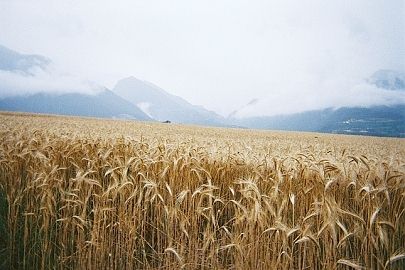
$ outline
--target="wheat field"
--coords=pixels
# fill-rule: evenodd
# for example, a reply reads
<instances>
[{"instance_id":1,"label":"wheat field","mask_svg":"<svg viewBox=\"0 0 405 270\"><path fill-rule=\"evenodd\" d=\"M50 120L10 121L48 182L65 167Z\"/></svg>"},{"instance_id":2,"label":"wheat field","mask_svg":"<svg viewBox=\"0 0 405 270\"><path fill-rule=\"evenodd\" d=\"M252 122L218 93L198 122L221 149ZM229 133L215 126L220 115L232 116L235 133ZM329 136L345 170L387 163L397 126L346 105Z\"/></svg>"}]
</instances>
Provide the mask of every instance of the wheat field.
<instances>
[{"instance_id":1,"label":"wheat field","mask_svg":"<svg viewBox=\"0 0 405 270\"><path fill-rule=\"evenodd\" d=\"M207 128L172 124L7 113L0 113L0 269L360 269L405 269L405 139L303 133L259 131L236 129Z\"/></svg>"}]
</instances>

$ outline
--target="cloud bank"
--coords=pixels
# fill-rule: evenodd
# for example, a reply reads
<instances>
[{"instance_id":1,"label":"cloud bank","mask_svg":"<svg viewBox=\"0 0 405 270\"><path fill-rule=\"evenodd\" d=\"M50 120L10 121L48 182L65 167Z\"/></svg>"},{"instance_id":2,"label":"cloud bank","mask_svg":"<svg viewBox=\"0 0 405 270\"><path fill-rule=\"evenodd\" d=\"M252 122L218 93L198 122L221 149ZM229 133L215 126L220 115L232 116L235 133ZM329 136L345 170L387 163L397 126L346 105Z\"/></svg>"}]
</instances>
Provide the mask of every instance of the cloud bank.
<instances>
[{"instance_id":1,"label":"cloud bank","mask_svg":"<svg viewBox=\"0 0 405 270\"><path fill-rule=\"evenodd\" d=\"M244 106L235 112L232 116L238 118L261 116L267 116L287 114L297 113L310 110L315 110L329 108L352 107L368 107L382 105L390 105L405 104L405 91L395 91L378 88L374 85L365 82L354 86L343 86L340 88L337 86L324 86L329 91L327 95L318 94L309 85L304 86L291 84L287 87L297 87L299 91L294 90L288 91L275 91L271 94L248 105Z\"/></svg>"},{"instance_id":2,"label":"cloud bank","mask_svg":"<svg viewBox=\"0 0 405 270\"><path fill-rule=\"evenodd\" d=\"M131 76L150 81L191 102L226 115L243 106L254 97L264 101L255 113L287 113L294 110L302 110L353 103L365 105L377 102L390 102L392 93L385 93L370 89L363 85L364 80L379 69L405 70L405 13L403 0L379 1L375 0L339 1L308 0L300 1L235 0L215 1L162 0L140 1L64 1L40 0L36 1L6 0L0 2L0 43L20 51L45 55L70 71L111 88L120 78Z\"/></svg>"},{"instance_id":3,"label":"cloud bank","mask_svg":"<svg viewBox=\"0 0 405 270\"><path fill-rule=\"evenodd\" d=\"M76 76L65 74L61 74L44 71L40 69L35 69L30 71L30 75L25 74L20 72L16 72L0 70L0 98L12 96L29 95L37 93L46 93L59 94L70 93L95 94L101 90L102 88L90 82L87 82L82 80Z\"/></svg>"}]
</instances>

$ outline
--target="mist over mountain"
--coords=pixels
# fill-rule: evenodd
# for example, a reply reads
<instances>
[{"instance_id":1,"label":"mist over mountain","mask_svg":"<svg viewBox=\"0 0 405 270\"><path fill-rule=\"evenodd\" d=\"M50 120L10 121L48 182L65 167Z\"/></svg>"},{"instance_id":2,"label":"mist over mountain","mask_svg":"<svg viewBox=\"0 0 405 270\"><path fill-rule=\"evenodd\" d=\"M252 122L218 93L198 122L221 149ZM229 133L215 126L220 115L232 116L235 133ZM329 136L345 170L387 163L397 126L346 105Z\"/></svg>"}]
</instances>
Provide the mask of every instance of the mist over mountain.
<instances>
[{"instance_id":1,"label":"mist over mountain","mask_svg":"<svg viewBox=\"0 0 405 270\"><path fill-rule=\"evenodd\" d=\"M160 88L148 82L142 81L132 77L120 80L115 87L113 92L104 87L88 81L77 81L77 77L67 76L61 76L53 72L51 65L51 60L43 56L22 54L2 46L0 46L0 109L3 110L70 115L145 120L171 121L171 122L218 126L225 126L225 119L213 112L207 110L200 106L194 106L178 96L172 95Z\"/></svg>"},{"instance_id":2,"label":"mist over mountain","mask_svg":"<svg viewBox=\"0 0 405 270\"><path fill-rule=\"evenodd\" d=\"M61 76L52 72L50 66L51 60L43 56L35 55L21 54L3 46L0 46L0 110L54 114L114 118L123 118L143 120L153 120L131 103L113 93L107 89L94 83L85 83L78 81L76 77L68 76Z\"/></svg>"},{"instance_id":3,"label":"mist over mountain","mask_svg":"<svg viewBox=\"0 0 405 270\"><path fill-rule=\"evenodd\" d=\"M94 82L88 80L77 75L67 72L53 63L48 57L34 54L22 54L13 50L0 45L0 98L22 95L29 95L39 93L64 94L67 93L96 94L105 88Z\"/></svg>"},{"instance_id":4,"label":"mist over mountain","mask_svg":"<svg viewBox=\"0 0 405 270\"><path fill-rule=\"evenodd\" d=\"M0 99L0 110L40 113L63 115L83 116L88 117L111 118L125 119L144 120L153 120L131 103L121 98L113 93L109 90L105 89L96 95L90 95L75 93L58 94L42 93L32 94L34 95L9 97Z\"/></svg>"},{"instance_id":5,"label":"mist over mountain","mask_svg":"<svg viewBox=\"0 0 405 270\"><path fill-rule=\"evenodd\" d=\"M50 59L43 56L39 55L22 54L0 45L0 70L15 72L16 71L32 75L31 73L34 69L39 68L45 70L47 66L51 63Z\"/></svg>"},{"instance_id":6,"label":"mist over mountain","mask_svg":"<svg viewBox=\"0 0 405 270\"><path fill-rule=\"evenodd\" d=\"M168 120L173 122L182 123L208 125L217 126L221 126L225 125L225 119L214 112L209 111L202 107L193 105L182 98L171 94L159 87L151 83L140 80L134 77L129 77L119 81L113 89L113 92L138 106L141 110L152 118L160 121L164 121Z\"/></svg>"},{"instance_id":7,"label":"mist over mountain","mask_svg":"<svg viewBox=\"0 0 405 270\"><path fill-rule=\"evenodd\" d=\"M405 93L404 89L405 81L405 76L403 72L391 70L378 70L366 78L358 79L351 81L342 81L338 79L324 82L319 84L314 81L313 83L304 83L300 84L298 80L294 82L288 82L284 85L277 85L273 88L269 89L269 94L255 99L251 102L247 103L231 113L230 117L235 118L242 118L270 116L299 113L307 111L346 107L364 107L368 108L382 105L391 106L401 104L405 104ZM287 90L292 88L296 94L292 95ZM323 89L324 93L318 93L319 89Z\"/></svg>"},{"instance_id":8,"label":"mist over mountain","mask_svg":"<svg viewBox=\"0 0 405 270\"><path fill-rule=\"evenodd\" d=\"M300 96L286 103L274 98L254 98L225 118L200 106L195 106L179 96L173 95L152 83L132 77L119 80L112 91L95 83L85 82L73 76L61 76L53 71L52 62L49 58L40 55L19 53L0 45L0 110L69 115L144 120L169 121L179 123L215 126L231 126L264 129L306 131L405 137L405 74L398 71L390 70L378 70L361 84L346 92L349 96L336 106L314 109L310 106L296 113L288 113L270 116L266 114L269 107L288 106L294 109L294 102L301 102ZM310 97L316 104L316 99Z\"/></svg>"},{"instance_id":9,"label":"mist over mountain","mask_svg":"<svg viewBox=\"0 0 405 270\"><path fill-rule=\"evenodd\" d=\"M316 110L307 110L297 113L275 115L269 116L263 115L243 117L243 110L255 110L254 106L260 105L261 100L255 99L248 103L238 111L233 112L228 118L231 123L251 128L278 130L303 131L311 131L332 133L366 135L384 136L405 137L405 75L401 72L390 70L379 70L372 75L366 82L372 87L377 87L372 90L383 93L381 98L369 106L343 106L335 108L327 108Z\"/></svg>"},{"instance_id":10,"label":"mist over mountain","mask_svg":"<svg viewBox=\"0 0 405 270\"><path fill-rule=\"evenodd\" d=\"M370 83L375 85L379 88L390 90L404 91L405 89L405 75L404 73L392 70L378 70L372 75L368 81Z\"/></svg>"}]
</instances>

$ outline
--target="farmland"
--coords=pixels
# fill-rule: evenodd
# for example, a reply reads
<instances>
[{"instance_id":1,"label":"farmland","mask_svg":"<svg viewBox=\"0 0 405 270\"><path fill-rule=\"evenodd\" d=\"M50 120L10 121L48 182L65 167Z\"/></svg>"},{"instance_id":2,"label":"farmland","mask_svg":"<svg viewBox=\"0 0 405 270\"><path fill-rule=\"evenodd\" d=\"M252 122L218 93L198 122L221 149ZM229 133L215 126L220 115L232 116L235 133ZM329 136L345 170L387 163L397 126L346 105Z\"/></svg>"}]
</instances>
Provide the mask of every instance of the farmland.
<instances>
[{"instance_id":1,"label":"farmland","mask_svg":"<svg viewBox=\"0 0 405 270\"><path fill-rule=\"evenodd\" d=\"M300 269L405 269L405 139L309 133L278 132L215 128L145 122L122 121L26 114L0 113L0 268L11 269Z\"/></svg>"}]
</instances>

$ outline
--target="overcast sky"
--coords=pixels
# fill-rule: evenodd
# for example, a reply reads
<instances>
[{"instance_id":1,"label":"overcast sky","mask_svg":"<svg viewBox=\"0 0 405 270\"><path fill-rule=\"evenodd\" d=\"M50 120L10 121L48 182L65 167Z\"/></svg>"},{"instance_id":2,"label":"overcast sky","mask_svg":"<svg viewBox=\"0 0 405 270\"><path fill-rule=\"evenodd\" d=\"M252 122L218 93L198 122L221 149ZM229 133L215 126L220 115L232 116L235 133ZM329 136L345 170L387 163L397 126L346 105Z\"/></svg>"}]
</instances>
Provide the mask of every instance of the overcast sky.
<instances>
[{"instance_id":1,"label":"overcast sky","mask_svg":"<svg viewBox=\"0 0 405 270\"><path fill-rule=\"evenodd\" d=\"M405 71L405 0L343 0L327 1L323 0L303 1L208 0L200 1L185 0L107 1L0 0L0 44L20 52L41 54L51 58L56 66L70 74L74 74L112 88L118 79L129 76L149 81L191 102L226 115L255 98L262 99L259 109L269 114L334 105L334 101L339 100L339 105L352 102L352 98L360 93L367 95L371 99L379 98L373 89L360 90L365 79L378 69L390 69ZM381 98L382 102L395 96Z\"/></svg>"}]
</instances>

